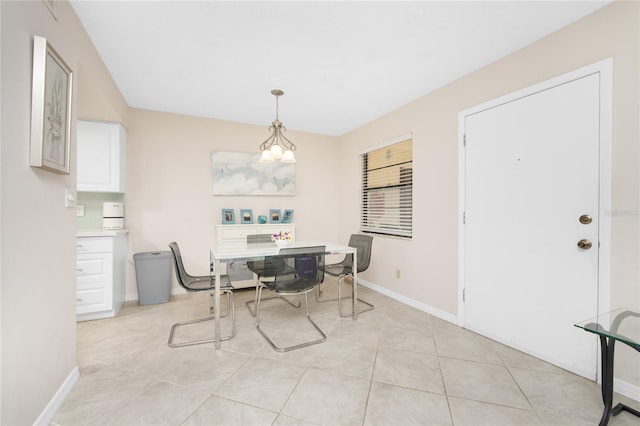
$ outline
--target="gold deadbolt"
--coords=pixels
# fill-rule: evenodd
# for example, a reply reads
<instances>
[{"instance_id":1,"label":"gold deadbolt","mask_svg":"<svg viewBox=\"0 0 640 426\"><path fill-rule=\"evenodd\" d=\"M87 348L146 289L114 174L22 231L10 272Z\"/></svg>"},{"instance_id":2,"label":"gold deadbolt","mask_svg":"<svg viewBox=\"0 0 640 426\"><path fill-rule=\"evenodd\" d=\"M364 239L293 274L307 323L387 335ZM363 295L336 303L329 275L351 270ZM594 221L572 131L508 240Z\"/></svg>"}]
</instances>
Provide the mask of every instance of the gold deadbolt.
<instances>
[{"instance_id":1,"label":"gold deadbolt","mask_svg":"<svg viewBox=\"0 0 640 426\"><path fill-rule=\"evenodd\" d=\"M592 217L589 215L584 214L586 215L580 215L579 222L582 224L590 224L592 221Z\"/></svg>"},{"instance_id":2,"label":"gold deadbolt","mask_svg":"<svg viewBox=\"0 0 640 426\"><path fill-rule=\"evenodd\" d=\"M581 239L577 244L578 248L586 250L591 248L592 246L592 242L586 239Z\"/></svg>"}]
</instances>

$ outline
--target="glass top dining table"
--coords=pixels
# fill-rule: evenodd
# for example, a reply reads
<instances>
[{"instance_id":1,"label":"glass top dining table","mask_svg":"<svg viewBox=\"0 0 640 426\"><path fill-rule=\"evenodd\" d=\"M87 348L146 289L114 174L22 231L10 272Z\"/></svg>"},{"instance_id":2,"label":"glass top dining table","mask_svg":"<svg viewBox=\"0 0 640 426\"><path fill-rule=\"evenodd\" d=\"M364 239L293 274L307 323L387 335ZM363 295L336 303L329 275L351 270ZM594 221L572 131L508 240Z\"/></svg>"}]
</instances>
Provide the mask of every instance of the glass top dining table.
<instances>
[{"instance_id":1,"label":"glass top dining table","mask_svg":"<svg viewBox=\"0 0 640 426\"><path fill-rule=\"evenodd\" d=\"M353 277L354 283L357 283L357 252L355 248L347 245L334 243L327 241L297 241L291 242L284 246L278 246L275 242L265 243L246 243L237 245L217 247L211 250L210 255L215 277L214 301L215 311L214 315L215 319L215 349L221 348L220 315L220 269L221 263L235 261L261 260L268 256L278 255L280 248L298 248L324 246L327 254L349 254L353 255ZM353 285L352 288L353 320L357 320L357 285Z\"/></svg>"},{"instance_id":2,"label":"glass top dining table","mask_svg":"<svg viewBox=\"0 0 640 426\"><path fill-rule=\"evenodd\" d=\"M586 331L598 335L600 340L601 352L602 395L604 406L604 410L599 425L606 426L610 417L618 414L622 411L626 411L640 417L640 412L620 402L613 408L614 351L616 341L621 342L640 352L640 311L626 308L619 308L612 311L604 313L592 318L577 323L574 325Z\"/></svg>"},{"instance_id":3,"label":"glass top dining table","mask_svg":"<svg viewBox=\"0 0 640 426\"><path fill-rule=\"evenodd\" d=\"M598 316L576 323L575 326L583 329L586 331L618 340L632 346L636 346L640 345L640 311L623 308L618 309L598 315Z\"/></svg>"}]
</instances>

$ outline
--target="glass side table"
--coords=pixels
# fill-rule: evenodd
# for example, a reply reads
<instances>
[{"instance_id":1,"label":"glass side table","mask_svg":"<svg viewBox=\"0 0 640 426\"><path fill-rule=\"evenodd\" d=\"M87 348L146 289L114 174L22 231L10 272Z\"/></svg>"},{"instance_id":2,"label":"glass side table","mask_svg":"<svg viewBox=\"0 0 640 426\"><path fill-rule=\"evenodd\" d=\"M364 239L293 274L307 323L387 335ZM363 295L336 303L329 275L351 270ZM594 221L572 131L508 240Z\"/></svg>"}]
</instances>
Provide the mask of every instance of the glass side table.
<instances>
[{"instance_id":1,"label":"glass side table","mask_svg":"<svg viewBox=\"0 0 640 426\"><path fill-rule=\"evenodd\" d=\"M640 417L640 412L621 403L612 408L614 367L614 352L615 342L619 341L631 347L640 352L640 311L621 308L575 324L575 326L598 335L600 339L601 347L602 396L605 407L599 425L606 426L611 415L615 416L624 410Z\"/></svg>"}]
</instances>

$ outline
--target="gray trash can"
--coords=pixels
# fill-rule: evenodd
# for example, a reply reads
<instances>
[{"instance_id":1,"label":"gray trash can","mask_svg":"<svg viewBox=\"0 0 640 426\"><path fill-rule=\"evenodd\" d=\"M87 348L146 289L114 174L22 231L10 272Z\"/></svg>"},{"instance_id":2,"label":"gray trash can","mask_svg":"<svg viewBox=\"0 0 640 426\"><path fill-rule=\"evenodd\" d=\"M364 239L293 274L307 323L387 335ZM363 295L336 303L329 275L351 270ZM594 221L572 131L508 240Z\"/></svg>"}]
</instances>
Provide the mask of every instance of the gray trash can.
<instances>
[{"instance_id":1,"label":"gray trash can","mask_svg":"<svg viewBox=\"0 0 640 426\"><path fill-rule=\"evenodd\" d=\"M139 301L140 305L158 304L170 301L171 293L171 283L170 279L171 275L171 254L167 251L158 251L154 252L146 252L134 254L134 258Z\"/></svg>"}]
</instances>

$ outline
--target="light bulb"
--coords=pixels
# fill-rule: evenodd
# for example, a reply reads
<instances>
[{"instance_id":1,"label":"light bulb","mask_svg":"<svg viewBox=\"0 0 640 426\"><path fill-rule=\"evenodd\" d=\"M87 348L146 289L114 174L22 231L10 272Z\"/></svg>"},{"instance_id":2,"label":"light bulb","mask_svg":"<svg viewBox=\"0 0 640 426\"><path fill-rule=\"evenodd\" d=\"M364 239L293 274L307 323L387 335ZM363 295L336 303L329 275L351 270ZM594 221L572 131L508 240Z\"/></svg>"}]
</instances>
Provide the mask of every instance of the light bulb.
<instances>
[{"instance_id":1,"label":"light bulb","mask_svg":"<svg viewBox=\"0 0 640 426\"><path fill-rule=\"evenodd\" d=\"M259 161L261 163L272 163L275 161L271 154L270 150L263 150Z\"/></svg>"},{"instance_id":2,"label":"light bulb","mask_svg":"<svg viewBox=\"0 0 640 426\"><path fill-rule=\"evenodd\" d=\"M286 150L283 155L281 161L281 162L286 163L295 163L296 161L294 154L292 150Z\"/></svg>"},{"instance_id":3,"label":"light bulb","mask_svg":"<svg viewBox=\"0 0 640 426\"><path fill-rule=\"evenodd\" d=\"M274 159L278 159L282 158L283 152L281 146L277 144L275 144L271 146L270 151L271 157Z\"/></svg>"}]
</instances>

